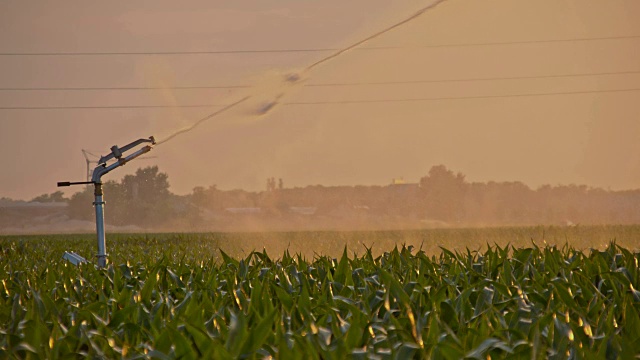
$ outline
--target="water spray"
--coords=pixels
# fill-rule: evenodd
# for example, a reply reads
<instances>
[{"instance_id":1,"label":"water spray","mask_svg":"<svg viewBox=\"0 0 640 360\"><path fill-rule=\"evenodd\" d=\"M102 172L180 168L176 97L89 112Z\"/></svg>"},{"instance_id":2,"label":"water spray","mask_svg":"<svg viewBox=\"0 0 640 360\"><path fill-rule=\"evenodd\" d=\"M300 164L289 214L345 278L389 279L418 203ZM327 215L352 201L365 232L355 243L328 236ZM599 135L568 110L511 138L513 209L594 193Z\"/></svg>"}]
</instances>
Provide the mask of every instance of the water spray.
<instances>
[{"instance_id":1,"label":"water spray","mask_svg":"<svg viewBox=\"0 0 640 360\"><path fill-rule=\"evenodd\" d=\"M298 72L286 74L282 79L283 84L291 87L300 84L305 80L308 73L318 66L339 57L345 53L363 45L384 34L413 21L445 1L447 0L434 0L425 6L406 18L358 41L327 56L315 62ZM168 141L178 135L192 130L202 123L242 104L253 98L259 94L250 94L239 100L226 106L222 109L210 114L194 123L190 126L177 130L164 139L158 142L158 145ZM263 116L270 112L279 105L281 100L285 95L287 91L283 91L274 97L260 103L251 113L251 115Z\"/></svg>"},{"instance_id":2,"label":"water spray","mask_svg":"<svg viewBox=\"0 0 640 360\"><path fill-rule=\"evenodd\" d=\"M156 143L154 137L152 136L147 139L139 139L127 145L120 147L115 145L111 147L111 153L98 159L98 165L93 171L90 181L76 182L58 182L57 185L63 187L74 185L82 185L93 184L95 199L94 203L96 218L97 244L97 264L99 268L105 267L107 259L105 235L104 216L104 205L102 184L101 177L118 167L125 165L128 162L150 151ZM73 252L65 252L63 258L76 265L87 262L85 258ZM136 151L128 156L124 156L124 153L144 143L149 143L152 145L146 145ZM115 159L111 164L106 163Z\"/></svg>"},{"instance_id":3,"label":"water spray","mask_svg":"<svg viewBox=\"0 0 640 360\"><path fill-rule=\"evenodd\" d=\"M191 125L178 130L173 133L164 139L160 140L157 144L159 145L170 140L179 135L186 132L190 131L205 121L209 119L225 112L235 107L236 106L241 104L250 99L250 96L247 96L233 103L228 105L221 109L202 118Z\"/></svg>"}]
</instances>

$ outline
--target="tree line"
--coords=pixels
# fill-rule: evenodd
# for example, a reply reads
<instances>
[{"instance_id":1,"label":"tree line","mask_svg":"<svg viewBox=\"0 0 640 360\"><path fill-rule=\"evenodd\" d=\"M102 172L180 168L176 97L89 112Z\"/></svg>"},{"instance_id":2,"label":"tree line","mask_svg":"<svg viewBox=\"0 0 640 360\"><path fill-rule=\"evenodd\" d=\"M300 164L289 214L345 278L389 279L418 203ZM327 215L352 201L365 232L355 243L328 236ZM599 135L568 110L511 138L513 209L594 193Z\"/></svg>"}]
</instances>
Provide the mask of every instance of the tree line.
<instances>
[{"instance_id":1,"label":"tree line","mask_svg":"<svg viewBox=\"0 0 640 360\"><path fill-rule=\"evenodd\" d=\"M264 220L297 217L332 219L345 218L358 218L375 222L381 219L401 219L413 222L417 225L431 222L452 226L490 226L556 224L640 224L640 190L613 191L579 185L542 186L534 190L520 182L468 182L463 174L454 172L441 165L432 167L416 184L393 184L382 186L329 186L315 185L293 188L273 185L272 180L264 191L222 190L215 185L207 187L196 187L189 195L176 195L170 192L169 177L155 166L138 169L134 175L127 175L120 181L109 181L103 184L107 203L105 214L107 223L115 225L136 225L149 228L177 226L183 228L205 228L242 216L253 216ZM93 220L93 187L88 187L66 199L59 192L37 197L35 201L68 201L68 216L74 219ZM231 209L255 209L251 212L229 211ZM302 208L309 210L303 215L295 211Z\"/></svg>"}]
</instances>

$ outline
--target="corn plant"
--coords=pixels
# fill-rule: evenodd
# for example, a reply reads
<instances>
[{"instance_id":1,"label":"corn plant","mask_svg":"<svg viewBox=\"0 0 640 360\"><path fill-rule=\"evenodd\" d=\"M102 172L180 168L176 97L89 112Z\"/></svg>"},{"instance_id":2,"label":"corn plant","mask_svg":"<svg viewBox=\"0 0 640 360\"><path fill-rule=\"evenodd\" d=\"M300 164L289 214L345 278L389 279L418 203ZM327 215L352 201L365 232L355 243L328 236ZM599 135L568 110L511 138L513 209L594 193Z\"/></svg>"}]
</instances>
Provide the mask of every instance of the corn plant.
<instances>
[{"instance_id":1,"label":"corn plant","mask_svg":"<svg viewBox=\"0 0 640 360\"><path fill-rule=\"evenodd\" d=\"M220 251L211 257L212 239L193 235L166 241L158 251L158 239L140 237L132 239L139 247L113 254L113 263L101 270L89 263L76 267L59 259L67 243L44 238L26 240L0 239L0 358L42 358L53 359L73 357L147 359L202 358L229 359L370 359L463 359L601 359L632 358L640 353L640 303L638 254L612 243L604 250L579 251L571 247L541 246L523 247L488 245L481 251L452 251L445 248L433 256L411 246L394 247L377 256L369 247L360 255L350 253L346 247L337 258L318 254L312 259L286 251L276 259L263 250L239 257ZM128 251L136 261L126 261Z\"/></svg>"}]
</instances>

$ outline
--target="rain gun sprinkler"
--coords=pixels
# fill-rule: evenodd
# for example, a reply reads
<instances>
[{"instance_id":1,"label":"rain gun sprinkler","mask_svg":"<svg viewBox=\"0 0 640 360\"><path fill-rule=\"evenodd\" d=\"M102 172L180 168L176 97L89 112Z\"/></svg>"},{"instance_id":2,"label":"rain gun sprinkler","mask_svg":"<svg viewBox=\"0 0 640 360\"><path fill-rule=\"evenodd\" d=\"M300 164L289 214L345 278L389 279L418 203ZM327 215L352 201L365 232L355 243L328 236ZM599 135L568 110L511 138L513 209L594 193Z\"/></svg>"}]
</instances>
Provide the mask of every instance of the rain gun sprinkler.
<instances>
[{"instance_id":1,"label":"rain gun sprinkler","mask_svg":"<svg viewBox=\"0 0 640 360\"><path fill-rule=\"evenodd\" d=\"M97 257L98 267L102 268L106 266L105 226L104 225L104 204L101 177L116 168L150 151L156 143L154 137L152 136L147 139L139 139L127 145L120 148L115 145L111 148L111 153L98 159L98 165L94 170L90 181L80 182L57 182L58 187L77 185L93 184L95 188L94 192L95 198L94 202L96 217L97 243L98 250ZM88 261L74 252L65 252L63 258L76 265ZM151 145L146 145L128 156L124 157L124 153L143 143L151 143ZM109 165L107 161L115 158L117 160Z\"/></svg>"}]
</instances>

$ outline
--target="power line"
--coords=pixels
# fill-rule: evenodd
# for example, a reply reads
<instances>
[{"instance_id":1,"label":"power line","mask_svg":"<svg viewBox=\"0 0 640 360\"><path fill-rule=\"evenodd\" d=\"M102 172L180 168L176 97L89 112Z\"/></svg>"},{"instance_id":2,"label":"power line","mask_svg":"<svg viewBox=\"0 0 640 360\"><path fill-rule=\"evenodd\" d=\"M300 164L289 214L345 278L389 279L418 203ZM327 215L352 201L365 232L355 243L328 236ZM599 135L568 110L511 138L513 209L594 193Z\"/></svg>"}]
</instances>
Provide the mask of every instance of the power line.
<instances>
[{"instance_id":1,"label":"power line","mask_svg":"<svg viewBox=\"0 0 640 360\"><path fill-rule=\"evenodd\" d=\"M141 90L189 90L212 89L226 89L245 88L249 88L252 86L244 85L231 85L227 86L186 86L164 87L111 87L29 87L0 88L0 91L95 91L112 90L116 91Z\"/></svg>"},{"instance_id":2,"label":"power line","mask_svg":"<svg viewBox=\"0 0 640 360\"><path fill-rule=\"evenodd\" d=\"M299 49L292 48L288 49L256 49L234 50L189 51L136 51L128 52L124 51L120 52L1 52L0 56L136 56L159 55L217 55L240 54L273 53L310 53L336 51L341 52L346 49L332 48L315 48ZM383 46L357 47L348 50L364 51L421 48L469 47L480 46L515 45L526 44L537 44L552 43L624 40L639 39L640 35L621 35L619 36L592 37L557 39L525 40L469 43L433 44L409 46Z\"/></svg>"},{"instance_id":3,"label":"power line","mask_svg":"<svg viewBox=\"0 0 640 360\"><path fill-rule=\"evenodd\" d=\"M528 97L554 96L586 94L607 93L633 92L640 91L640 88L633 88L629 89L596 90L561 92L529 93L519 94L486 95L472 96L450 97L415 98L391 99L361 100L326 101L304 102L295 102L283 103L283 105L313 105L336 104L349 104L372 103L410 102L429 101L452 100L482 99L505 98Z\"/></svg>"},{"instance_id":4,"label":"power line","mask_svg":"<svg viewBox=\"0 0 640 360\"><path fill-rule=\"evenodd\" d=\"M613 40L622 40L639 39L640 35L622 35L618 36L596 37L591 38L587 37L581 38L553 39L529 40L506 41L471 43L436 44L424 45L416 45L411 48L434 48L455 47L495 46L506 45L537 44L552 43L575 42L604 41ZM383 46L379 47L370 47L360 48L360 50L380 50L395 49L410 48L409 46Z\"/></svg>"},{"instance_id":5,"label":"power line","mask_svg":"<svg viewBox=\"0 0 640 360\"><path fill-rule=\"evenodd\" d=\"M442 79L413 80L391 81L368 82L340 83L329 83L307 84L304 86L313 87L338 86L380 85L401 84L437 83L458 82L489 81L502 80L546 79L549 78L562 78L579 77L596 76L619 75L640 74L640 71L622 71L618 72L609 72L587 73L561 74L540 75L520 76L495 77L475 78Z\"/></svg>"},{"instance_id":6,"label":"power line","mask_svg":"<svg viewBox=\"0 0 640 360\"><path fill-rule=\"evenodd\" d=\"M525 93L519 94L484 95L472 96L448 97L413 98L391 99L355 100L321 101L293 102L283 103L283 105L313 105L336 104L386 103L452 100L483 99L505 98L528 97L556 96L569 95L631 92L640 91L640 88L631 88L629 89L593 90L558 92ZM224 106L224 108L209 116L200 120L200 122L229 109L251 98L248 96L231 104L224 105L220 104L186 105L125 105L121 106L117 105L111 106L55 106L51 107L47 106L43 107L0 107L0 110L45 110L90 109L138 109L161 108L203 108L220 107Z\"/></svg>"},{"instance_id":7,"label":"power line","mask_svg":"<svg viewBox=\"0 0 640 360\"><path fill-rule=\"evenodd\" d=\"M345 86L380 85L407 84L432 83L462 82L485 81L508 80L540 79L597 76L623 75L640 74L640 71L620 71L616 72L605 72L564 74L537 75L523 76L490 77L478 78L429 79L423 80L412 80L360 82L326 83L305 84L304 87L322 87ZM185 86L163 87L46 87L0 88L0 91L109 91L150 90L186 90L219 89L250 88L253 86L245 85L229 85L227 86Z\"/></svg>"},{"instance_id":8,"label":"power line","mask_svg":"<svg viewBox=\"0 0 640 360\"><path fill-rule=\"evenodd\" d=\"M214 104L196 104L194 105L117 105L95 106L30 106L8 107L0 107L0 110L58 110L91 109L143 109L166 108L208 108L222 106L226 105Z\"/></svg>"},{"instance_id":9,"label":"power line","mask_svg":"<svg viewBox=\"0 0 640 360\"><path fill-rule=\"evenodd\" d=\"M214 55L237 54L273 53L301 53L322 52L333 51L337 49L325 48L317 48L315 49L268 49L262 50L258 49L244 50L223 50L201 51L154 51L132 52L53 52L13 53L9 52L5 53L0 53L0 56L135 56L158 55Z\"/></svg>"}]
</instances>

